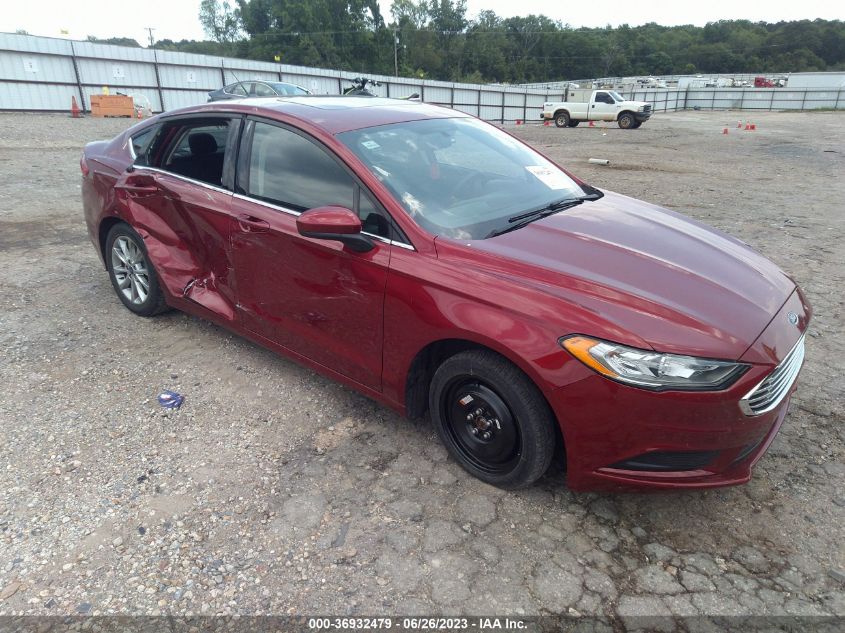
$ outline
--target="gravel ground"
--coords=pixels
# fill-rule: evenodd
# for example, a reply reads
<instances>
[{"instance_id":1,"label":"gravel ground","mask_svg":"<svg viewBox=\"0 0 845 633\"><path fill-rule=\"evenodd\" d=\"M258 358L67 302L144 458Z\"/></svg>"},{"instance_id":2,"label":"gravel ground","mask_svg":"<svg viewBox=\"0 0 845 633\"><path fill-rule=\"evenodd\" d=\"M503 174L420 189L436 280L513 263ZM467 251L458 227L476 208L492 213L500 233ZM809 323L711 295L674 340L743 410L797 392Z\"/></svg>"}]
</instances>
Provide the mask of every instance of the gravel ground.
<instances>
[{"instance_id":1,"label":"gravel ground","mask_svg":"<svg viewBox=\"0 0 845 633\"><path fill-rule=\"evenodd\" d=\"M456 614L713 615L752 614L845 615L845 472L843 418L845 331L843 326L845 115L760 113L756 132L736 130L738 113L661 113L637 131L529 126L510 129L593 184L677 209L740 237L775 260L803 285L816 311L800 386L782 431L747 486L704 492L645 495L573 494L565 488L565 474L555 470L530 490L507 494L471 478L449 459L426 422L409 422L364 397L203 321L175 312L150 320L135 318L118 302L85 234L79 197L78 156L85 141L113 136L129 122L49 115L0 114L0 455L0 614ZM166 387L187 395L181 411L161 410L155 396ZM609 168L586 164L589 157L610 158Z\"/></svg>"}]
</instances>

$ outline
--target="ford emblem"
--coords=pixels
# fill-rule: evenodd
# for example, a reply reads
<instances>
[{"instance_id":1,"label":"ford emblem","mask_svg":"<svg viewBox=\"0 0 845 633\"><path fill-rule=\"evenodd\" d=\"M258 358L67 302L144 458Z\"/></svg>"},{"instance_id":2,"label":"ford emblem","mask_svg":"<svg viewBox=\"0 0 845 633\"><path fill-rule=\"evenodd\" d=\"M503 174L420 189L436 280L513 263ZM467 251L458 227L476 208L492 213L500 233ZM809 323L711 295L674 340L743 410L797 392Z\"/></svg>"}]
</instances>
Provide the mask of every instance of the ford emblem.
<instances>
[{"instance_id":1,"label":"ford emblem","mask_svg":"<svg viewBox=\"0 0 845 633\"><path fill-rule=\"evenodd\" d=\"M787 317L789 321L792 325L796 325L798 324L799 318L797 314L793 312L788 312Z\"/></svg>"}]
</instances>

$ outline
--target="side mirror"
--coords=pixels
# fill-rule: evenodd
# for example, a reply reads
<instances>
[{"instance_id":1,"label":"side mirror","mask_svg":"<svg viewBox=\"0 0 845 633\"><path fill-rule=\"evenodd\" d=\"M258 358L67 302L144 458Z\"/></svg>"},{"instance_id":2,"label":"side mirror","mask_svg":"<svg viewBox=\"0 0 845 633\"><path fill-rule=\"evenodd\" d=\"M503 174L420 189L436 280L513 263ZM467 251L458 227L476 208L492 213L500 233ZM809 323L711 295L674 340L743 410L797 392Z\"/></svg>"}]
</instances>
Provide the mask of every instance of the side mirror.
<instances>
[{"instance_id":1,"label":"side mirror","mask_svg":"<svg viewBox=\"0 0 845 633\"><path fill-rule=\"evenodd\" d=\"M374 248L374 242L366 236L361 234L362 224L358 216L348 208L337 206L316 207L304 212L298 217L296 222L298 232L303 236L315 239L337 240L341 242L355 252L368 252Z\"/></svg>"}]
</instances>

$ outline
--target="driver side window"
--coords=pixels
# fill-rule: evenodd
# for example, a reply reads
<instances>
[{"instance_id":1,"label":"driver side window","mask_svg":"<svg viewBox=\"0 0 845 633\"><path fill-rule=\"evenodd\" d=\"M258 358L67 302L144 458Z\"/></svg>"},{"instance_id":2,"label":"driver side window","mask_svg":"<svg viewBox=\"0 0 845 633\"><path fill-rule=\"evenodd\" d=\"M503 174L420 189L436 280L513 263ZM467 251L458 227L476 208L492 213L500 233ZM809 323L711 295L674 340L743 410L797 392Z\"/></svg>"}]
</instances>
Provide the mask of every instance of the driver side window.
<instances>
[{"instance_id":1,"label":"driver side window","mask_svg":"<svg viewBox=\"0 0 845 633\"><path fill-rule=\"evenodd\" d=\"M596 93L595 101L599 103L611 104L615 103L612 97L608 93L602 92Z\"/></svg>"},{"instance_id":2,"label":"driver side window","mask_svg":"<svg viewBox=\"0 0 845 633\"><path fill-rule=\"evenodd\" d=\"M276 92L272 88L266 84L262 83L255 83L255 92L256 96L261 97L267 97L276 96Z\"/></svg>"},{"instance_id":3,"label":"driver side window","mask_svg":"<svg viewBox=\"0 0 845 633\"><path fill-rule=\"evenodd\" d=\"M247 191L249 195L300 212L317 207L335 205L345 207L356 212L361 219L363 230L374 235L390 239L390 223L383 213L341 165L317 144L286 128L259 122L255 122L249 155L249 165Z\"/></svg>"}]
</instances>

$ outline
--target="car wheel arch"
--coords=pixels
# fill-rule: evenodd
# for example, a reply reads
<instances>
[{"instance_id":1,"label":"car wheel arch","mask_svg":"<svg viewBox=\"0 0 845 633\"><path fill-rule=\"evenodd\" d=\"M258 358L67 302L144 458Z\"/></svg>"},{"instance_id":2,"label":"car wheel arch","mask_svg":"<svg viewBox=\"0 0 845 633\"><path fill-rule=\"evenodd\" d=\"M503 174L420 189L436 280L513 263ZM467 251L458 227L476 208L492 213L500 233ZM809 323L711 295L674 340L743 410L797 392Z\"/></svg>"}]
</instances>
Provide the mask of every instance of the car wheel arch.
<instances>
[{"instance_id":1,"label":"car wheel arch","mask_svg":"<svg viewBox=\"0 0 845 633\"><path fill-rule=\"evenodd\" d=\"M106 240L109 233L114 226L118 224L129 224L121 218L116 216L106 216L100 223L98 231L98 241L104 267L104 268L108 269L107 261Z\"/></svg>"},{"instance_id":2,"label":"car wheel arch","mask_svg":"<svg viewBox=\"0 0 845 633\"><path fill-rule=\"evenodd\" d=\"M539 376L520 358L509 350L500 348L501 346L467 338L454 337L435 340L428 343L417 352L409 364L405 379L405 413L411 418L418 418L425 414L427 408L428 388L432 377L437 368L450 357L467 350L487 350L497 354L522 371L535 385L548 401L548 392Z\"/></svg>"},{"instance_id":3,"label":"car wheel arch","mask_svg":"<svg viewBox=\"0 0 845 633\"><path fill-rule=\"evenodd\" d=\"M434 375L439 366L449 358L459 353L470 350L488 350L500 356L520 370L535 385L551 411L554 413L548 394L535 374L512 355L494 346L463 338L448 338L429 342L415 355L409 366L405 383L405 415L412 419L422 418L428 410L428 402L429 388ZM561 421L557 420L555 431L559 451L565 461L565 444L561 427Z\"/></svg>"}]
</instances>

